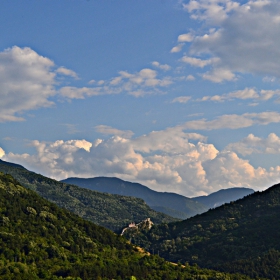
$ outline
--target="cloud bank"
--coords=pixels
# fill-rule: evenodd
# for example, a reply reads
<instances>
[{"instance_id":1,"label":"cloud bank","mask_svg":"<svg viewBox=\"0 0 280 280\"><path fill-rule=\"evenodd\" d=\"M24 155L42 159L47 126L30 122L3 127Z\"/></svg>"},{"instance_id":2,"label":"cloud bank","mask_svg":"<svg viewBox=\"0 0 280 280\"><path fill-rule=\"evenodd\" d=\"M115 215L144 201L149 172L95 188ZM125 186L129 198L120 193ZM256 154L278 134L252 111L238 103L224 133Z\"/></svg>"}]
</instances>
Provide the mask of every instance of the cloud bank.
<instances>
[{"instance_id":1,"label":"cloud bank","mask_svg":"<svg viewBox=\"0 0 280 280\"><path fill-rule=\"evenodd\" d=\"M80 177L115 176L129 181L138 182L158 191L176 192L191 197L210 193L219 189L240 186L262 189L275 183L280 177L280 166L272 167L268 170L262 167L253 167L248 160L242 158L237 154L246 154L258 152L279 154L279 137L271 133L266 140L250 135L239 143L228 145L224 150L220 151L212 144L207 143L207 138L201 134L184 132L182 128L176 127L154 132L134 138L125 138L127 131L122 134L120 130L100 125L97 129L109 133L117 132L117 134L108 139L97 139L93 142L82 140L71 140L65 141L59 140L52 143L34 141L30 144L37 150L33 155L23 154L6 153L1 149L1 159L18 163L23 165L31 170L37 171L53 178L60 179L73 176Z\"/></svg>"}]
</instances>

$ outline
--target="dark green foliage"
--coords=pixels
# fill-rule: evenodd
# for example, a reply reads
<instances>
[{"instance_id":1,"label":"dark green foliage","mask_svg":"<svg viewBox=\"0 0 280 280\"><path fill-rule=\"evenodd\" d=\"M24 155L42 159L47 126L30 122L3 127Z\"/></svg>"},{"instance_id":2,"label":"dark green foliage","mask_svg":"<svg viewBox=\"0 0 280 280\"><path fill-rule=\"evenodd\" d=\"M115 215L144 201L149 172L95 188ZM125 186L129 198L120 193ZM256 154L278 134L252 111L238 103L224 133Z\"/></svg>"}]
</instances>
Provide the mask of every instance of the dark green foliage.
<instances>
[{"instance_id":1,"label":"dark green foliage","mask_svg":"<svg viewBox=\"0 0 280 280\"><path fill-rule=\"evenodd\" d=\"M250 279L249 277L238 275L232 275L205 269L200 269L196 266L171 264L156 255L149 256L145 252L141 252L123 238L102 227L95 225L64 209L60 208L54 204L40 197L34 192L23 187L11 176L0 173L0 279L26 280L35 279L86 279L148 279L155 280L168 279L172 280L179 279Z\"/></svg>"},{"instance_id":2,"label":"dark green foliage","mask_svg":"<svg viewBox=\"0 0 280 280\"><path fill-rule=\"evenodd\" d=\"M142 199L131 197L102 193L81 188L76 186L63 183L57 181L29 171L21 166L5 162L0 160L0 171L10 174L20 182L25 187L35 191L43 197L55 203L59 206L67 209L81 217L119 233L121 229L133 221L137 223L149 217L155 223L169 222L179 220L158 212L151 209Z\"/></svg>"},{"instance_id":3,"label":"dark green foliage","mask_svg":"<svg viewBox=\"0 0 280 280\"><path fill-rule=\"evenodd\" d=\"M131 241L151 251L159 251L159 255L171 261L196 263L200 266L230 272L238 272L246 274L252 277L265 277L271 279L280 279L280 225L279 221L280 211L280 185L276 185L263 192L257 192L238 201L226 204L202 214L181 222L166 224L155 226L148 232L126 232Z\"/></svg>"},{"instance_id":4,"label":"dark green foliage","mask_svg":"<svg viewBox=\"0 0 280 280\"><path fill-rule=\"evenodd\" d=\"M179 219L186 219L197 214L202 213L208 210L209 208L202 204L189 198L183 196L175 193L159 192L152 190L145 186L138 183L133 183L121 180L117 178L101 177L97 177L95 178L69 178L61 181L62 182L75 185L97 191L110 193L111 194L116 194L135 197L143 199L152 209L162 212L170 216L175 217Z\"/></svg>"}]
</instances>

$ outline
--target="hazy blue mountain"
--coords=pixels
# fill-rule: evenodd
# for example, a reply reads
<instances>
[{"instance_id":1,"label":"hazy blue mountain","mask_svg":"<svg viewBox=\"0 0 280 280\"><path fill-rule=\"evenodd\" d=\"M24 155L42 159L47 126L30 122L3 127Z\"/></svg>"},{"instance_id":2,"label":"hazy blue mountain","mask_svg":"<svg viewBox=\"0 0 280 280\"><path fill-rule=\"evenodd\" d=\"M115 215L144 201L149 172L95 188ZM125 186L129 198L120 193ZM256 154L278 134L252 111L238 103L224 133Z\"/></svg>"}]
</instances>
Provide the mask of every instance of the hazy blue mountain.
<instances>
[{"instance_id":1,"label":"hazy blue mountain","mask_svg":"<svg viewBox=\"0 0 280 280\"><path fill-rule=\"evenodd\" d=\"M141 199L132 197L103 193L60 182L27 170L21 166L16 164L13 164L0 160L0 170L4 173L12 175L15 178L25 187L35 191L41 196L55 203L59 206L67 209L83 218L110 229L114 231L119 231L133 221L135 222L139 222L147 218L151 218L155 224L166 222L165 223L178 220L163 213L158 212L152 209Z\"/></svg>"},{"instance_id":2,"label":"hazy blue mountain","mask_svg":"<svg viewBox=\"0 0 280 280\"><path fill-rule=\"evenodd\" d=\"M215 208L225 203L228 203L242 198L255 192L254 191L253 189L247 188L235 187L237 188L223 189L222 189L216 192L212 193L207 196L202 196L191 198L194 200L205 205L209 208Z\"/></svg>"},{"instance_id":3,"label":"hazy blue mountain","mask_svg":"<svg viewBox=\"0 0 280 280\"><path fill-rule=\"evenodd\" d=\"M137 197L143 199L153 210L160 211L168 215L181 219L185 219L208 210L208 207L198 202L191 199L175 193L159 192L152 190L145 186L138 183L133 183L116 178L104 177L97 177L93 178L70 178L60 181L62 182L75 185L92 190L114 194Z\"/></svg>"}]
</instances>

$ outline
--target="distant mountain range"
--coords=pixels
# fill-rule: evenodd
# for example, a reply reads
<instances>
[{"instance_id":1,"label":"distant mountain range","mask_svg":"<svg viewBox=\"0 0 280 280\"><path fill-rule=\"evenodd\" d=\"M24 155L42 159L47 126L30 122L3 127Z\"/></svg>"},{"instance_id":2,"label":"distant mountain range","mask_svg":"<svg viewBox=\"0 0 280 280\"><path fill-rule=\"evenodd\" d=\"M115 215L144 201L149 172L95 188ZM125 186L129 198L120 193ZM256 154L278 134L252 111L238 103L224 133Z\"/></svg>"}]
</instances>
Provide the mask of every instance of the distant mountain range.
<instances>
[{"instance_id":1,"label":"distant mountain range","mask_svg":"<svg viewBox=\"0 0 280 280\"><path fill-rule=\"evenodd\" d=\"M97 177L93 178L70 178L60 181L62 182L75 185L92 190L109 193L135 197L143 199L152 209L180 219L185 219L207 211L208 209L216 207L225 203L239 199L254 192L254 190L247 188L233 188L219 191L206 196L202 196L193 198L189 198L175 193L161 192L154 191L143 185L136 183L127 182L117 178L103 177Z\"/></svg>"},{"instance_id":2,"label":"distant mountain range","mask_svg":"<svg viewBox=\"0 0 280 280\"><path fill-rule=\"evenodd\" d=\"M117 178L101 177L94 178L90 178L86 179L82 178L70 178L60 181L62 182L75 185L92 190L113 194L136 197L142 199L153 209L164 213L171 216L181 219L185 219L197 214L205 212L208 208L198 202L194 201L191 199L175 193L159 192L154 191L145 186L138 183L133 183L121 180Z\"/></svg>"},{"instance_id":3,"label":"distant mountain range","mask_svg":"<svg viewBox=\"0 0 280 280\"><path fill-rule=\"evenodd\" d=\"M234 201L235 201L253 193L254 193L254 190L249 188L235 187L237 188L222 189L216 192L212 193L207 196L202 196L191 198L194 200L206 206L210 209L211 208L215 208L229 202Z\"/></svg>"},{"instance_id":4,"label":"distant mountain range","mask_svg":"<svg viewBox=\"0 0 280 280\"><path fill-rule=\"evenodd\" d=\"M41 196L55 203L59 206L67 209L81 217L112 230L119 232L124 227L133 222L139 223L141 221L147 218L151 218L155 224L164 223L179 220L163 213L158 212L152 209L141 199L132 197L103 193L60 182L38 174L34 173L19 165L0 160L0 169L3 173L10 174L20 182L25 187L35 191Z\"/></svg>"}]
</instances>

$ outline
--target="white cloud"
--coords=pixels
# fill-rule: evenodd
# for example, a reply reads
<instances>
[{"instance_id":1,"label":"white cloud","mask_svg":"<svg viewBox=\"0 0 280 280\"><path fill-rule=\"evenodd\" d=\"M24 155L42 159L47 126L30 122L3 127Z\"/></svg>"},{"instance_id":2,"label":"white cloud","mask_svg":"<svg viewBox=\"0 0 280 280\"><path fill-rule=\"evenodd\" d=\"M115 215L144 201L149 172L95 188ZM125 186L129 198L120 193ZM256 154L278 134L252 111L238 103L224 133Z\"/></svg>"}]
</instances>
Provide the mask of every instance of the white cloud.
<instances>
[{"instance_id":1,"label":"white cloud","mask_svg":"<svg viewBox=\"0 0 280 280\"><path fill-rule=\"evenodd\" d=\"M258 95L255 89L251 88L245 88L244 90L240 90L233 92L232 92L228 94L228 98L232 98L243 99L243 100L247 99L251 99L258 98Z\"/></svg>"},{"instance_id":2,"label":"white cloud","mask_svg":"<svg viewBox=\"0 0 280 280\"><path fill-rule=\"evenodd\" d=\"M209 80L216 83L220 83L224 81L231 81L236 79L236 78L235 74L231 71L227 69L219 68L215 68L211 71L207 72L202 75L203 79Z\"/></svg>"},{"instance_id":3,"label":"white cloud","mask_svg":"<svg viewBox=\"0 0 280 280\"><path fill-rule=\"evenodd\" d=\"M210 96L205 96L200 99L197 99L197 101L213 101L222 102L228 100L240 99L243 100L254 99L252 100L259 101L263 100L265 101L270 99L274 97L275 96L280 96L280 90L262 90L259 92L255 91L257 90L253 88L244 88L246 89L234 91L227 94ZM251 106L255 106L259 103L253 103L249 105Z\"/></svg>"},{"instance_id":4,"label":"white cloud","mask_svg":"<svg viewBox=\"0 0 280 280\"><path fill-rule=\"evenodd\" d=\"M261 167L255 168L250 164L248 160L241 159L234 152L228 151L223 151L218 154L213 160L204 162L202 165L207 175L208 183L209 185L214 186L219 189L227 187L234 187L238 186L243 187L250 187L256 189L263 189L270 186L275 183L279 180L280 172L280 167L278 166L272 170L267 170Z\"/></svg>"},{"instance_id":5,"label":"white cloud","mask_svg":"<svg viewBox=\"0 0 280 280\"><path fill-rule=\"evenodd\" d=\"M270 133L266 139L261 138L257 137L252 134L250 134L245 138L238 142L229 144L225 149L229 149L230 150L235 151L243 156L248 155L255 153L262 154L279 154L280 152L280 138L274 133Z\"/></svg>"},{"instance_id":6,"label":"white cloud","mask_svg":"<svg viewBox=\"0 0 280 280\"><path fill-rule=\"evenodd\" d=\"M55 80L55 73L51 71L55 64L48 58L38 55L36 52L29 48L20 48L15 46L0 53L0 122L11 121L21 121L25 119L18 115L24 111L37 109L41 107L47 107L54 104L48 99L56 93L54 88Z\"/></svg>"},{"instance_id":7,"label":"white cloud","mask_svg":"<svg viewBox=\"0 0 280 280\"><path fill-rule=\"evenodd\" d=\"M135 73L130 73L127 71L120 71L118 76L114 77L109 80L101 80L97 82L93 79L91 83L93 85L90 87L83 87L81 88L68 86L66 87L62 87L59 92L64 97L71 98L82 99L88 96L100 95L117 94L125 93L138 97L143 96L149 94L155 94L162 93L161 89L166 87L173 83L171 77L165 76L160 75L156 70L145 68ZM162 65L155 61L152 64L161 70L166 71L171 67L166 64Z\"/></svg>"},{"instance_id":8,"label":"white cloud","mask_svg":"<svg viewBox=\"0 0 280 280\"><path fill-rule=\"evenodd\" d=\"M32 170L37 170L46 175L59 179L71 176L83 176L85 177L103 175L110 176L116 176L128 180L141 182L155 189L169 191L178 191L182 193L196 193L200 191L195 189L195 186L199 187L200 183L205 181L201 168L201 164L196 162L211 159L216 156L217 151L213 145L199 142L200 141L206 141L206 137L195 133L185 133L179 129L175 128L171 128L164 131L158 131L133 139L129 139L118 136L115 136L107 140L98 139L92 143L84 140L55 141L54 143L48 143L36 141L31 142L37 151L35 155L22 154L22 155L10 153L4 159L22 164ZM185 185L190 185L190 190L185 190ZM194 140L197 144L189 143ZM197 180L196 172L197 172L199 180Z\"/></svg>"},{"instance_id":9,"label":"white cloud","mask_svg":"<svg viewBox=\"0 0 280 280\"><path fill-rule=\"evenodd\" d=\"M70 99L84 99L86 95L87 96L91 96L100 95L101 89L99 88L92 88L84 87L80 88L67 86L68 87L62 87L59 91L60 95L64 97L66 97Z\"/></svg>"},{"instance_id":10,"label":"white cloud","mask_svg":"<svg viewBox=\"0 0 280 280\"><path fill-rule=\"evenodd\" d=\"M236 129L248 127L255 125L266 125L272 123L280 123L280 113L276 112L263 112L261 113L246 113L242 115L238 115L234 114L230 115L224 115L217 118L213 120L208 121L204 119L196 120L187 122L181 126L185 129L204 130L226 129L224 128L231 129Z\"/></svg>"},{"instance_id":11,"label":"white cloud","mask_svg":"<svg viewBox=\"0 0 280 280\"><path fill-rule=\"evenodd\" d=\"M0 158L4 157L5 153L5 152L0 146Z\"/></svg>"},{"instance_id":12,"label":"white cloud","mask_svg":"<svg viewBox=\"0 0 280 280\"><path fill-rule=\"evenodd\" d=\"M259 98L261 100L268 100L274 97L275 96L280 96L280 90L261 90Z\"/></svg>"},{"instance_id":13,"label":"white cloud","mask_svg":"<svg viewBox=\"0 0 280 280\"><path fill-rule=\"evenodd\" d=\"M134 133L132 131L128 130L121 130L114 128L110 126L103 125L99 125L95 127L96 131L103 134L108 135L114 135L119 136L125 138L130 138L132 137Z\"/></svg>"},{"instance_id":14,"label":"white cloud","mask_svg":"<svg viewBox=\"0 0 280 280\"><path fill-rule=\"evenodd\" d=\"M194 38L192 34L190 33L186 33L188 34L182 34L178 36L178 42L189 42L193 41Z\"/></svg>"},{"instance_id":15,"label":"white cloud","mask_svg":"<svg viewBox=\"0 0 280 280\"><path fill-rule=\"evenodd\" d=\"M72 70L68 69L64 67L59 67L56 71L56 73L62 74L68 76L70 76L76 79L78 79L78 75Z\"/></svg>"},{"instance_id":16,"label":"white cloud","mask_svg":"<svg viewBox=\"0 0 280 280\"><path fill-rule=\"evenodd\" d=\"M165 64L160 64L159 62L155 61L151 63L153 64L152 65L162 70L167 71L171 69L171 67L169 65Z\"/></svg>"},{"instance_id":17,"label":"white cloud","mask_svg":"<svg viewBox=\"0 0 280 280\"><path fill-rule=\"evenodd\" d=\"M186 103L192 98L189 96L179 96L181 97L177 97L172 100L172 103L178 102L181 103Z\"/></svg>"},{"instance_id":18,"label":"white cloud","mask_svg":"<svg viewBox=\"0 0 280 280\"><path fill-rule=\"evenodd\" d=\"M192 17L193 19L204 20L213 24L217 24L222 22L228 18L228 14L233 11L238 9L240 6L240 4L236 2L228 0L192 0L187 4L183 4L184 9L188 10L189 13L192 13Z\"/></svg>"},{"instance_id":19,"label":"white cloud","mask_svg":"<svg viewBox=\"0 0 280 280\"><path fill-rule=\"evenodd\" d=\"M176 53L181 51L184 45L185 44L178 44L178 45L173 47L170 51L172 53Z\"/></svg>"},{"instance_id":20,"label":"white cloud","mask_svg":"<svg viewBox=\"0 0 280 280\"><path fill-rule=\"evenodd\" d=\"M208 65L213 63L213 61L211 60L203 60L198 58L186 56L183 56L181 60L182 61L185 63L190 64L190 65L198 67L203 68Z\"/></svg>"},{"instance_id":21,"label":"white cloud","mask_svg":"<svg viewBox=\"0 0 280 280\"><path fill-rule=\"evenodd\" d=\"M200 134L183 132L182 128L176 127L152 132L146 135L131 139L118 136L114 136L106 140L102 139L97 139L92 143L85 140L73 140L65 141L59 140L52 143L33 141L32 145L37 149L35 155L9 153L3 156L3 159L21 164L30 169L54 178L60 179L72 176L83 177L106 176L115 176L129 181L138 182L159 191L177 192L187 196L195 196L212 192L224 188L243 186L260 189L269 186L280 178L280 166L271 167L268 171L263 167L254 168L249 161L238 157L232 150L218 151L213 144L206 143L207 138ZM275 135L271 134L265 141L270 143L269 147L277 149L280 139ZM257 145L264 145L260 139L251 136L251 140ZM275 152L279 153L279 148Z\"/></svg>"},{"instance_id":22,"label":"white cloud","mask_svg":"<svg viewBox=\"0 0 280 280\"><path fill-rule=\"evenodd\" d=\"M186 80L191 81L195 80L195 77L192 75L188 75L186 78Z\"/></svg>"},{"instance_id":23,"label":"white cloud","mask_svg":"<svg viewBox=\"0 0 280 280\"><path fill-rule=\"evenodd\" d=\"M192 42L190 49L190 54L202 56L205 55L220 58L219 62L213 65L212 71L204 75L204 78L216 82L220 82L223 80L232 80L236 73L249 73L261 75L265 77L280 77L280 51L279 47L280 41L280 22L279 18L280 8L280 2L275 0L267 1L243 1L242 3L229 0L192 0L182 6L190 13L192 18L201 22L204 28L208 28L210 31L202 35L198 33L194 34L195 38ZM221 68L228 73L226 76L221 74Z\"/></svg>"},{"instance_id":24,"label":"white cloud","mask_svg":"<svg viewBox=\"0 0 280 280\"><path fill-rule=\"evenodd\" d=\"M127 93L138 97L147 94L155 94L162 93L161 89L166 87L173 83L171 77L165 76L153 69L145 68L135 73L130 73L126 71L120 71L118 76L112 78L106 81L102 80L97 81L93 80L89 81L90 87L61 86L62 78L60 75L73 77L78 80L78 75L72 70L62 67L56 67L53 61L40 55L30 48L22 48L15 46L15 47L7 49L0 53L0 122L13 121L23 121L22 113L42 107L48 107L56 104L49 98L59 95L64 98L73 99L83 99L87 97L99 95ZM170 69L169 65L154 61L152 64L161 71L166 71ZM60 89L56 89L59 85Z\"/></svg>"}]
</instances>

